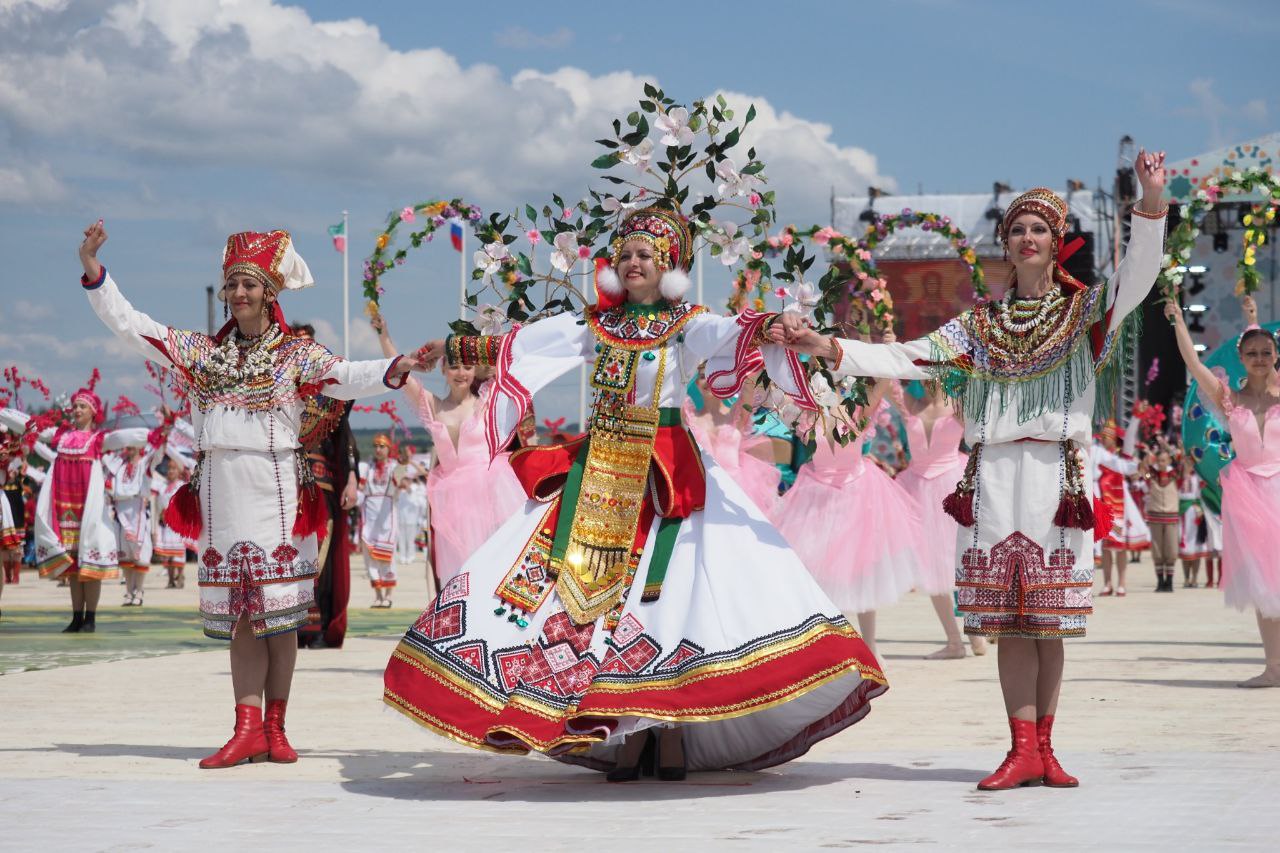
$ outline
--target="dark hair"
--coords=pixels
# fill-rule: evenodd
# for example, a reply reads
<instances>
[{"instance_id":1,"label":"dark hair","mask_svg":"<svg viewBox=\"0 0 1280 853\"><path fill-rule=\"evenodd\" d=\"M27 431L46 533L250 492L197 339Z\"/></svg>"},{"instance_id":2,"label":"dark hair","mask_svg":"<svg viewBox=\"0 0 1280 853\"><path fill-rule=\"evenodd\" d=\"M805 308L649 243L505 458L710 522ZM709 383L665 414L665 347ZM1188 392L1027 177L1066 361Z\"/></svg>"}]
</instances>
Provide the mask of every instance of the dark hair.
<instances>
[{"instance_id":1,"label":"dark hair","mask_svg":"<svg viewBox=\"0 0 1280 853\"><path fill-rule=\"evenodd\" d=\"M1261 327L1257 327L1246 330L1240 337L1237 343L1238 352L1242 351L1245 346L1251 339L1259 336L1264 337L1272 343L1273 347L1280 348L1273 333Z\"/></svg>"},{"instance_id":2,"label":"dark hair","mask_svg":"<svg viewBox=\"0 0 1280 853\"><path fill-rule=\"evenodd\" d=\"M296 332L304 333L313 339L315 338L315 329L313 325L309 323L298 323L292 325L292 330Z\"/></svg>"}]
</instances>

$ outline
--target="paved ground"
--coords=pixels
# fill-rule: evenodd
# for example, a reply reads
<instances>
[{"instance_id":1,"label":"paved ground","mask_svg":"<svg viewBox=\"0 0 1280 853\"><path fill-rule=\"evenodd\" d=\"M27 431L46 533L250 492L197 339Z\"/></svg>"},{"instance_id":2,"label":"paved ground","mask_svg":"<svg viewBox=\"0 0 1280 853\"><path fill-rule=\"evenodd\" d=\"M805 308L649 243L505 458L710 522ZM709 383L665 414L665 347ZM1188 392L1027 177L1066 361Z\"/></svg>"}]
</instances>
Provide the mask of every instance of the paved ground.
<instances>
[{"instance_id":1,"label":"paved ground","mask_svg":"<svg viewBox=\"0 0 1280 853\"><path fill-rule=\"evenodd\" d=\"M214 773L195 766L229 734L232 719L226 650L192 634L194 590L149 589L143 610L117 608L119 589L108 585L98 635L63 637L65 591L29 577L4 591L0 628L0 682L0 850L190 850L253 844L277 850L389 846L502 851L580 849L587 843L619 850L837 848L878 844L946 848L1276 849L1280 827L1280 691L1240 691L1233 684L1261 670L1261 652L1252 615L1225 610L1217 590L1179 590L1171 596L1148 593L1149 564L1135 566L1127 599L1100 599L1088 639L1070 643L1057 742L1065 765L1085 781L1079 790L1028 789L998 794L979 793L973 785L1001 759L1007 739L993 657L937 662L919 660L942 636L926 599L913 595L880 615L881 647L892 688L864 721L786 766L755 774L696 774L685 784L607 785L597 774L538 758L516 759L478 754L433 737L380 705L380 673L397 635L426 595L420 572L407 572L393 611L366 611L367 590L356 578L355 636L344 649L301 654L289 731L303 758L296 766L252 765Z\"/></svg>"}]
</instances>

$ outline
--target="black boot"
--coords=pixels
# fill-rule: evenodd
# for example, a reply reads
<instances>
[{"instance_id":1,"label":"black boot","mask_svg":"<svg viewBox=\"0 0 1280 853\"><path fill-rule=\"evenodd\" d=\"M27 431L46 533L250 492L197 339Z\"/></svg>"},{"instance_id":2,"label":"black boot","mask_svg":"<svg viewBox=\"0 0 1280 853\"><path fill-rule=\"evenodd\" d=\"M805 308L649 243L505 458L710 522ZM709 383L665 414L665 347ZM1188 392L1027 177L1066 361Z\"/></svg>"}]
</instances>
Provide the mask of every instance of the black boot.
<instances>
[{"instance_id":1,"label":"black boot","mask_svg":"<svg viewBox=\"0 0 1280 853\"><path fill-rule=\"evenodd\" d=\"M84 617L81 611L75 611L70 624L62 630L62 633L76 633L81 632L84 621Z\"/></svg>"},{"instance_id":2,"label":"black boot","mask_svg":"<svg viewBox=\"0 0 1280 853\"><path fill-rule=\"evenodd\" d=\"M86 611L83 624L80 630L83 633L94 633L96 630L96 611Z\"/></svg>"}]
</instances>

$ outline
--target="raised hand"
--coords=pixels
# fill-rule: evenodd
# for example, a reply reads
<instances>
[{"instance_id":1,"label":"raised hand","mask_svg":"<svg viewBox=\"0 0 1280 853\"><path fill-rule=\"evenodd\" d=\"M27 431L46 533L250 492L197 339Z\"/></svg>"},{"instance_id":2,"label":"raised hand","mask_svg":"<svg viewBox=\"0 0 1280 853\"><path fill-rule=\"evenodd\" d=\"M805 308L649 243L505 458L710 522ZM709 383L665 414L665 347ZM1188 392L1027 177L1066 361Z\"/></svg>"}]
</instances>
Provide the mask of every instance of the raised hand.
<instances>
[{"instance_id":1,"label":"raised hand","mask_svg":"<svg viewBox=\"0 0 1280 853\"><path fill-rule=\"evenodd\" d=\"M103 220L99 219L84 230L84 239L79 248L79 254L86 277L92 281L97 279L101 274L101 266L97 259L97 252L108 239Z\"/></svg>"},{"instance_id":2,"label":"raised hand","mask_svg":"<svg viewBox=\"0 0 1280 853\"><path fill-rule=\"evenodd\" d=\"M1254 326L1258 325L1258 315L1256 302L1251 295L1245 295L1241 301L1242 307L1247 325Z\"/></svg>"},{"instance_id":3,"label":"raised hand","mask_svg":"<svg viewBox=\"0 0 1280 853\"><path fill-rule=\"evenodd\" d=\"M1135 164L1135 171L1143 192L1140 205L1144 212L1157 213L1163 205L1162 198L1166 184L1165 159L1165 152L1148 153L1145 149L1140 149Z\"/></svg>"},{"instance_id":4,"label":"raised hand","mask_svg":"<svg viewBox=\"0 0 1280 853\"><path fill-rule=\"evenodd\" d=\"M1176 326L1185 324L1182 308L1178 305L1176 301L1170 301L1165 303L1164 310L1165 316Z\"/></svg>"}]
</instances>

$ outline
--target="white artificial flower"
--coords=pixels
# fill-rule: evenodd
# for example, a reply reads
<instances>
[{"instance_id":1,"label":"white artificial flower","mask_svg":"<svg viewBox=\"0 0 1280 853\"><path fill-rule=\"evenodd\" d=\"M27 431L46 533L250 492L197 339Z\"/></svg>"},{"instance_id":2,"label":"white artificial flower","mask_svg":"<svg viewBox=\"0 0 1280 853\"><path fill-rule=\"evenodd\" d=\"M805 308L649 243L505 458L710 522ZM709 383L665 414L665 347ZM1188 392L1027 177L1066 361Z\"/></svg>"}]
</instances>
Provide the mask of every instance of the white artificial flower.
<instances>
[{"instance_id":1,"label":"white artificial flower","mask_svg":"<svg viewBox=\"0 0 1280 853\"><path fill-rule=\"evenodd\" d=\"M688 110L682 107L677 107L657 117L655 124L656 128L664 133L659 142L668 146L684 146L691 145L694 140L694 133L688 126L689 117Z\"/></svg>"},{"instance_id":2,"label":"white artificial flower","mask_svg":"<svg viewBox=\"0 0 1280 853\"><path fill-rule=\"evenodd\" d=\"M618 150L623 162L636 167L639 172L645 171L649 166L655 147L653 141L645 138L637 147L622 145Z\"/></svg>"},{"instance_id":3,"label":"white artificial flower","mask_svg":"<svg viewBox=\"0 0 1280 853\"><path fill-rule=\"evenodd\" d=\"M822 373L815 373L810 377L809 386L810 393L817 404L824 409L830 409L839 404L841 397L831 386Z\"/></svg>"},{"instance_id":4,"label":"white artificial flower","mask_svg":"<svg viewBox=\"0 0 1280 853\"><path fill-rule=\"evenodd\" d=\"M562 272L568 272L579 262L578 241L576 233L570 231L557 234L553 242L555 247L550 260L553 267Z\"/></svg>"},{"instance_id":5,"label":"white artificial flower","mask_svg":"<svg viewBox=\"0 0 1280 853\"><path fill-rule=\"evenodd\" d=\"M509 253L505 244L501 241L496 241L485 245L483 249L474 253L474 267L483 270L485 275L491 275L500 269L503 261L509 257Z\"/></svg>"},{"instance_id":6,"label":"white artificial flower","mask_svg":"<svg viewBox=\"0 0 1280 853\"><path fill-rule=\"evenodd\" d=\"M795 298L785 306L784 311L790 313L796 313L808 319L813 319L815 310L820 298L820 294L815 286L807 282L801 281L788 294Z\"/></svg>"},{"instance_id":7,"label":"white artificial flower","mask_svg":"<svg viewBox=\"0 0 1280 853\"><path fill-rule=\"evenodd\" d=\"M713 231L708 234L707 239L722 248L718 258L724 266L733 266L742 255L749 255L751 251L751 244L747 237L742 237L737 231L737 224L730 222L724 223L712 223Z\"/></svg>"},{"instance_id":8,"label":"white artificial flower","mask_svg":"<svg viewBox=\"0 0 1280 853\"><path fill-rule=\"evenodd\" d=\"M615 213L628 211L639 206L639 202L624 202L613 196L607 196L601 203L602 208L608 213Z\"/></svg>"},{"instance_id":9,"label":"white artificial flower","mask_svg":"<svg viewBox=\"0 0 1280 853\"><path fill-rule=\"evenodd\" d=\"M477 309L478 328L481 335L498 335L502 334L506 316L503 310L490 304L484 304Z\"/></svg>"},{"instance_id":10,"label":"white artificial flower","mask_svg":"<svg viewBox=\"0 0 1280 853\"><path fill-rule=\"evenodd\" d=\"M741 174L736 170L736 165L732 159L726 158L717 165L716 172L721 181L717 186L717 192L722 197L741 197L751 194L760 183L754 176Z\"/></svg>"}]
</instances>

